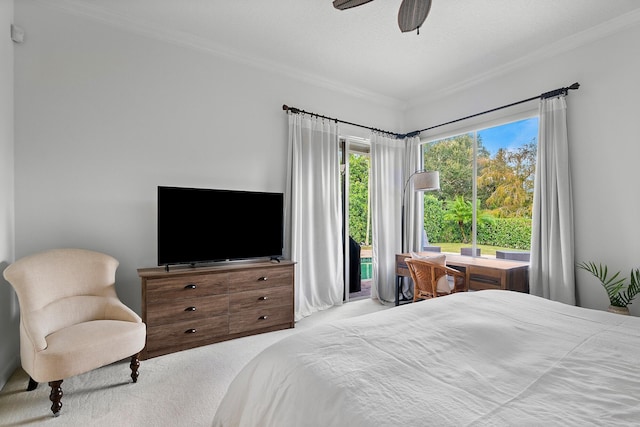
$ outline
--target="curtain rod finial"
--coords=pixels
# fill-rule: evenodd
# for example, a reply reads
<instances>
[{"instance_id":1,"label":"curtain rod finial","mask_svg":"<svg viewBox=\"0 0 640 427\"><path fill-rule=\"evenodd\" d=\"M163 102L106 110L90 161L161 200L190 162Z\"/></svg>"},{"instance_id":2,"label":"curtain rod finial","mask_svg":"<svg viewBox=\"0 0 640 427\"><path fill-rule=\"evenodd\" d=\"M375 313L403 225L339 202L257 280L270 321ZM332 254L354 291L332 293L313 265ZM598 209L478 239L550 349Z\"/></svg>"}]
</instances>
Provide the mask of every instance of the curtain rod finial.
<instances>
[{"instance_id":1,"label":"curtain rod finial","mask_svg":"<svg viewBox=\"0 0 640 427\"><path fill-rule=\"evenodd\" d=\"M294 107L290 107L285 104L283 104L282 109L285 111L292 111L290 112L294 114L298 114L302 111L299 109Z\"/></svg>"}]
</instances>

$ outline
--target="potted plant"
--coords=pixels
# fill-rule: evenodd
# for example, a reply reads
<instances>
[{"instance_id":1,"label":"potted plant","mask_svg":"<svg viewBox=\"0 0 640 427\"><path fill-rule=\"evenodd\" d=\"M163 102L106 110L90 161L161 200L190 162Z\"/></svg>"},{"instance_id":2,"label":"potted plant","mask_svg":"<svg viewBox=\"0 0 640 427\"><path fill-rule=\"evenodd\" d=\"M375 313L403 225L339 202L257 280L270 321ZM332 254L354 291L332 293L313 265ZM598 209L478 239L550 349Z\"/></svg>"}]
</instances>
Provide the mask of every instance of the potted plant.
<instances>
[{"instance_id":1,"label":"potted plant","mask_svg":"<svg viewBox=\"0 0 640 427\"><path fill-rule=\"evenodd\" d=\"M625 278L619 278L620 272L616 272L612 277L608 277L608 270L606 265L598 264L597 266L594 262L578 263L578 267L587 271L599 279L606 291L609 298L610 304L608 311L623 314L629 314L628 304L640 293L640 269L632 269L630 275L630 283L625 285Z\"/></svg>"}]
</instances>

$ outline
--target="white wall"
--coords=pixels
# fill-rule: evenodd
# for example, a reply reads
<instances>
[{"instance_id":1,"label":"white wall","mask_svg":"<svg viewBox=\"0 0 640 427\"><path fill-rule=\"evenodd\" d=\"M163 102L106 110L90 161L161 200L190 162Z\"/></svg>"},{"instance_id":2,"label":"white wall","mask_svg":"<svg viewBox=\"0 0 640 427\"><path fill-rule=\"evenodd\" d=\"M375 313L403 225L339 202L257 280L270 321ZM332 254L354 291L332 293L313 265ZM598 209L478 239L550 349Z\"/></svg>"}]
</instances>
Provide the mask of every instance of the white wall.
<instances>
[{"instance_id":1,"label":"white wall","mask_svg":"<svg viewBox=\"0 0 640 427\"><path fill-rule=\"evenodd\" d=\"M25 30L27 41L15 48L16 83L16 257L55 247L81 247L110 253L120 261L117 290L124 302L140 313L140 282L135 269L156 265L156 186L167 185L274 191L284 191L286 174L287 118L281 107L285 104L391 130L401 130L401 112L246 65L219 58L210 53L145 36L83 16L44 6L44 2L17 2L15 12Z\"/></svg>"},{"instance_id":2,"label":"white wall","mask_svg":"<svg viewBox=\"0 0 640 427\"><path fill-rule=\"evenodd\" d=\"M640 268L640 197L639 184L640 134L638 127L640 88L640 24L565 53L559 54L525 69L506 74L441 100L434 100L412 109L406 118L408 129L421 129L530 97L577 82L582 85L578 91L571 91L567 99L571 168L574 196L576 262L591 261L606 263L613 272L621 270L628 283L631 268ZM584 270L577 270L577 294L580 306L604 309L609 305L606 293L597 280ZM640 315L640 300L629 306L633 315ZM532 107L537 108L535 100Z\"/></svg>"},{"instance_id":3,"label":"white wall","mask_svg":"<svg viewBox=\"0 0 640 427\"><path fill-rule=\"evenodd\" d=\"M10 26L13 22L13 0L0 0L0 177L0 273L14 260L14 133L13 80L13 43L10 37ZM18 339L19 311L16 296L11 287L0 274L0 338L0 384L1 389L18 364L19 343Z\"/></svg>"}]
</instances>

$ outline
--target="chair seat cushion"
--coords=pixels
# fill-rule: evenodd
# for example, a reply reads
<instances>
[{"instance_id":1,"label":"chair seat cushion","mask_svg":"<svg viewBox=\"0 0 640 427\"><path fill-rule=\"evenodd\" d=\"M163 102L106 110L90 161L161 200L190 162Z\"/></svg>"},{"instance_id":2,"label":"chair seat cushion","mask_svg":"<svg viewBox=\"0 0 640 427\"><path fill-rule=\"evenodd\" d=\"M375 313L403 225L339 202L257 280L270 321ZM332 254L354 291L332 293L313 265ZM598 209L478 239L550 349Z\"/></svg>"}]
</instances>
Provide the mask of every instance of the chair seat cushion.
<instances>
[{"instance_id":1,"label":"chair seat cushion","mask_svg":"<svg viewBox=\"0 0 640 427\"><path fill-rule=\"evenodd\" d=\"M33 354L33 372L28 372L37 382L45 382L67 378L124 359L140 352L145 345L146 333L146 325L141 322L134 322L114 320L95 320L70 326L52 333L46 337L47 348Z\"/></svg>"}]
</instances>

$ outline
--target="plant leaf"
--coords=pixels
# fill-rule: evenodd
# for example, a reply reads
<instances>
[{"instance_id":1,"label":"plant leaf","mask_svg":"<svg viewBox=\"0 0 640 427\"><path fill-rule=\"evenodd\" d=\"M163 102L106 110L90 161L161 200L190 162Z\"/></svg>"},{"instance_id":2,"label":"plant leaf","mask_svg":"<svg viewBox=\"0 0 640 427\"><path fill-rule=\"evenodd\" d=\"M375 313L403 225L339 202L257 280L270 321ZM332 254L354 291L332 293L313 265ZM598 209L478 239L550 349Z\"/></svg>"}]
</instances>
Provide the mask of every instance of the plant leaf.
<instances>
[{"instance_id":1,"label":"plant leaf","mask_svg":"<svg viewBox=\"0 0 640 427\"><path fill-rule=\"evenodd\" d=\"M619 278L620 272L615 273L610 279L608 276L608 269L606 265L599 264L597 265L593 262L585 262L577 264L577 267L586 270L599 279L599 280L605 289L609 298L611 305L623 307L627 305L629 302L628 296L624 290L624 278Z\"/></svg>"}]
</instances>

